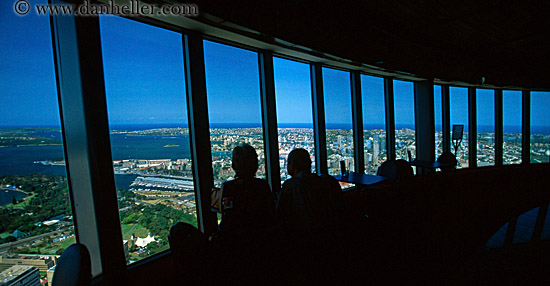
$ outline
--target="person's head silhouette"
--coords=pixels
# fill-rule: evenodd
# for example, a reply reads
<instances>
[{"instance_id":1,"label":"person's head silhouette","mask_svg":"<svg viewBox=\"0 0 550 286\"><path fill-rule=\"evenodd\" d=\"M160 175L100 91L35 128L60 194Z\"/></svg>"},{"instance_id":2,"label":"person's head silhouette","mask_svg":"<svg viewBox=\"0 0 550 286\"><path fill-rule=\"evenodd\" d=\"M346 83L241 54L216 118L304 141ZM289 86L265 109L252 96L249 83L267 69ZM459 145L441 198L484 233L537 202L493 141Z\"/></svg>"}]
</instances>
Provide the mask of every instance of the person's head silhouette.
<instances>
[{"instance_id":1,"label":"person's head silhouette","mask_svg":"<svg viewBox=\"0 0 550 286\"><path fill-rule=\"evenodd\" d=\"M454 171L456 167L458 162L456 159L455 155L453 153L446 151L448 152L444 152L438 157L437 162L440 163L448 164L448 166L443 167L439 168L444 172Z\"/></svg>"},{"instance_id":2,"label":"person's head silhouette","mask_svg":"<svg viewBox=\"0 0 550 286\"><path fill-rule=\"evenodd\" d=\"M298 148L291 151L288 156L287 163L287 168L288 172L292 177L296 176L299 172L304 171L311 172L311 166L312 162L309 155L308 151L302 148Z\"/></svg>"},{"instance_id":3,"label":"person's head silhouette","mask_svg":"<svg viewBox=\"0 0 550 286\"><path fill-rule=\"evenodd\" d=\"M232 158L232 167L236 173L236 177L242 178L247 177L254 177L258 168L258 161L257 154L254 148L248 144L241 144L233 149Z\"/></svg>"}]
</instances>

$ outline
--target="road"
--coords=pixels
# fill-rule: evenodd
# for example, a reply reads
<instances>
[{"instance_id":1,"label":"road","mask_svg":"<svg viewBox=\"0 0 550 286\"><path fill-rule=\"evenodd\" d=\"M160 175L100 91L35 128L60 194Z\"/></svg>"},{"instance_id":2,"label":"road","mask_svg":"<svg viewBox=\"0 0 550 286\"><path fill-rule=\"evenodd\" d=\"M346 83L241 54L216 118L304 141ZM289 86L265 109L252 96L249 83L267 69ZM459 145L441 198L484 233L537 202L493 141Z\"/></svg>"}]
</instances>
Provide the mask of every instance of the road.
<instances>
[{"instance_id":1,"label":"road","mask_svg":"<svg viewBox=\"0 0 550 286\"><path fill-rule=\"evenodd\" d=\"M54 231L35 236L30 237L18 240L13 242L2 244L0 244L0 256L5 254L6 252L7 254L8 249L12 247L16 247L26 243L41 239L47 236L52 236L64 232L61 230L57 230L55 231Z\"/></svg>"},{"instance_id":2,"label":"road","mask_svg":"<svg viewBox=\"0 0 550 286\"><path fill-rule=\"evenodd\" d=\"M135 200L135 202L146 205L151 206L155 205L154 204L138 200Z\"/></svg>"}]
</instances>

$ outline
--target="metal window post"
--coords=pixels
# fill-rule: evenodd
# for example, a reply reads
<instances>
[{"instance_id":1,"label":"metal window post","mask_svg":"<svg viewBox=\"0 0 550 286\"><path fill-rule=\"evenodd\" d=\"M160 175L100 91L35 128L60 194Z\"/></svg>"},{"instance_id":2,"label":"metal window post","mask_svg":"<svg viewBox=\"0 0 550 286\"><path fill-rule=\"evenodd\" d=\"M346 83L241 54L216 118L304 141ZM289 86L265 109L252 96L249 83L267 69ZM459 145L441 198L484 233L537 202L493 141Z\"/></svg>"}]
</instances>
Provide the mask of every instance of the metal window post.
<instances>
[{"instance_id":1,"label":"metal window post","mask_svg":"<svg viewBox=\"0 0 550 286\"><path fill-rule=\"evenodd\" d=\"M364 145L363 123L362 108L361 76L359 72L355 71L350 73L351 85L352 112L353 128L354 149L355 165L355 172L361 173L365 173Z\"/></svg>"},{"instance_id":2,"label":"metal window post","mask_svg":"<svg viewBox=\"0 0 550 286\"><path fill-rule=\"evenodd\" d=\"M503 164L503 91L500 89L496 89L495 92L495 165L499 166Z\"/></svg>"},{"instance_id":3,"label":"metal window post","mask_svg":"<svg viewBox=\"0 0 550 286\"><path fill-rule=\"evenodd\" d=\"M415 133L416 147L416 159L427 161L435 161L435 130L434 107L434 100L433 81L423 81L421 82L414 82L414 97L415 123L416 129Z\"/></svg>"},{"instance_id":4,"label":"metal window post","mask_svg":"<svg viewBox=\"0 0 550 286\"><path fill-rule=\"evenodd\" d=\"M190 32L183 36L185 78L187 97L189 132L190 145L193 168L193 174L197 205L197 217L200 230L204 233L211 233L215 231L217 227L217 219L215 214L210 209L210 193L213 186L213 174L211 150L208 113L204 56L203 39L201 34L196 32Z\"/></svg>"},{"instance_id":5,"label":"metal window post","mask_svg":"<svg viewBox=\"0 0 550 286\"><path fill-rule=\"evenodd\" d=\"M531 105L530 91L525 91L525 89L522 93L522 160L522 164L530 164L530 137L531 133L530 126L530 103Z\"/></svg>"},{"instance_id":6,"label":"metal window post","mask_svg":"<svg viewBox=\"0 0 550 286\"><path fill-rule=\"evenodd\" d=\"M451 152L451 137L450 114L450 107L449 86L447 85L441 85L441 96L442 116L443 150L443 152Z\"/></svg>"},{"instance_id":7,"label":"metal window post","mask_svg":"<svg viewBox=\"0 0 550 286\"><path fill-rule=\"evenodd\" d=\"M266 51L261 51L258 56L259 61L260 85L261 96L262 118L264 141L265 158L267 178L273 192L279 192L281 185L281 181L279 161L278 136L275 90L274 79L273 56L272 52Z\"/></svg>"},{"instance_id":8,"label":"metal window post","mask_svg":"<svg viewBox=\"0 0 550 286\"><path fill-rule=\"evenodd\" d=\"M69 190L73 207L75 231L77 235L77 242L84 244L90 252L92 265L92 275L97 276L101 274L105 284L120 284L125 282L126 266L119 216L110 145L101 46L100 25L98 17L76 17L72 15L50 15L57 88L63 131L65 158L70 185ZM67 4L60 1L52 1L52 4Z\"/></svg>"},{"instance_id":9,"label":"metal window post","mask_svg":"<svg viewBox=\"0 0 550 286\"><path fill-rule=\"evenodd\" d=\"M477 167L477 122L476 89L471 87L468 90L468 113L469 117L468 128L469 133L468 137L469 147L469 165L468 163L469 168Z\"/></svg>"},{"instance_id":10,"label":"metal window post","mask_svg":"<svg viewBox=\"0 0 550 286\"><path fill-rule=\"evenodd\" d=\"M322 67L320 63L310 64L310 71L311 81L312 103L315 144L315 150L316 170L318 174L328 174L327 154L326 145L326 134L324 100L322 72Z\"/></svg>"},{"instance_id":11,"label":"metal window post","mask_svg":"<svg viewBox=\"0 0 550 286\"><path fill-rule=\"evenodd\" d=\"M384 81L385 103L386 113L385 111L386 119L386 142L387 156L387 160L391 160L396 159L395 138L395 128L394 105L394 100L393 79L385 76Z\"/></svg>"}]
</instances>

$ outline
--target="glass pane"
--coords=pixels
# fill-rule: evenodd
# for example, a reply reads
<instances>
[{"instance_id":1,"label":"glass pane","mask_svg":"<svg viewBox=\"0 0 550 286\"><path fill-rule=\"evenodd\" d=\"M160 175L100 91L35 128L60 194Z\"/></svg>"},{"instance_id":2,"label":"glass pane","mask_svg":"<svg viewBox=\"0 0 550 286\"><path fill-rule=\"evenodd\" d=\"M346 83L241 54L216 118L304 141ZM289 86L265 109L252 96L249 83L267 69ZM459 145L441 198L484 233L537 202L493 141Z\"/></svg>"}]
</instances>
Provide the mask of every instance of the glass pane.
<instances>
[{"instance_id":1,"label":"glass pane","mask_svg":"<svg viewBox=\"0 0 550 286\"><path fill-rule=\"evenodd\" d=\"M2 52L0 56L0 84L2 91L0 98L0 250L1 262L0 271L6 274L18 268L30 271L31 275L45 283L55 270L56 258L52 255L59 255L70 245L76 242L73 226L71 206L69 197L57 96L49 18L30 13L24 17L18 16L13 10L13 1L3 1L0 5L0 17ZM20 276L14 275L12 280L6 276L0 279L0 284L13 285ZM47 0L39 3L46 4Z\"/></svg>"},{"instance_id":2,"label":"glass pane","mask_svg":"<svg viewBox=\"0 0 550 286\"><path fill-rule=\"evenodd\" d=\"M443 126L442 115L441 92L441 86L437 85L434 85L434 112L435 134L435 156L436 160L442 153L443 147L442 124Z\"/></svg>"},{"instance_id":3,"label":"glass pane","mask_svg":"<svg viewBox=\"0 0 550 286\"><path fill-rule=\"evenodd\" d=\"M485 245L486 248L496 248L503 247L505 242L506 234L508 227L509 223L505 223L503 226L488 239Z\"/></svg>"},{"instance_id":4,"label":"glass pane","mask_svg":"<svg viewBox=\"0 0 550 286\"><path fill-rule=\"evenodd\" d=\"M544 217L544 222L542 234L541 239L544 240L550 240L550 212L547 212L545 219Z\"/></svg>"},{"instance_id":5,"label":"glass pane","mask_svg":"<svg viewBox=\"0 0 550 286\"><path fill-rule=\"evenodd\" d=\"M457 168L469 167L468 154L468 92L467 88L455 87L450 87L450 121L451 133L454 125L464 125L463 136L461 141L454 140L453 139L451 143L453 151L457 157L458 163Z\"/></svg>"},{"instance_id":6,"label":"glass pane","mask_svg":"<svg viewBox=\"0 0 550 286\"><path fill-rule=\"evenodd\" d=\"M127 263L132 263L169 248L168 238L169 230L173 223L181 221L197 225L189 139L187 121L187 113L182 52L182 39L180 34L123 18L111 16L100 17L103 60L113 162L117 191L119 199L119 211Z\"/></svg>"},{"instance_id":7,"label":"glass pane","mask_svg":"<svg viewBox=\"0 0 550 286\"><path fill-rule=\"evenodd\" d=\"M521 163L522 143L522 91L503 91L503 164L517 164Z\"/></svg>"},{"instance_id":8,"label":"glass pane","mask_svg":"<svg viewBox=\"0 0 550 286\"><path fill-rule=\"evenodd\" d=\"M536 207L524 213L517 217L517 222L515 231L513 239L513 244L522 243L528 243L531 239L533 235L533 230L534 230L537 217L540 207Z\"/></svg>"},{"instance_id":9,"label":"glass pane","mask_svg":"<svg viewBox=\"0 0 550 286\"><path fill-rule=\"evenodd\" d=\"M340 161L345 161L347 170L351 171L355 171L354 160L354 154L352 122L351 103L350 74L346 72L327 68L323 68L322 72L323 76L323 81L325 108L326 138L328 163L328 171L330 175L336 175L341 173L340 166Z\"/></svg>"},{"instance_id":10,"label":"glass pane","mask_svg":"<svg viewBox=\"0 0 550 286\"><path fill-rule=\"evenodd\" d=\"M315 147L313 127L312 100L309 65L297 62L279 58L274 58L274 69L276 101L277 107L278 135L281 176L281 182L290 177L289 176L286 169L286 162L289 152L296 148L303 148L307 150L311 156L312 164L312 172L315 172Z\"/></svg>"},{"instance_id":11,"label":"glass pane","mask_svg":"<svg viewBox=\"0 0 550 286\"><path fill-rule=\"evenodd\" d=\"M242 143L250 144L258 152L259 166L257 177L265 178L265 162L261 115L258 61L258 55L250 51L204 40L204 47L210 130L210 136L213 160L214 184L219 187L224 182L233 178L235 174L231 166L232 149Z\"/></svg>"},{"instance_id":12,"label":"glass pane","mask_svg":"<svg viewBox=\"0 0 550 286\"><path fill-rule=\"evenodd\" d=\"M377 77L361 75L362 92L364 141L364 148L365 172L368 174L376 174L379 166L387 159L386 146L385 104L384 83L384 79Z\"/></svg>"},{"instance_id":13,"label":"glass pane","mask_svg":"<svg viewBox=\"0 0 550 286\"><path fill-rule=\"evenodd\" d=\"M530 159L530 163L545 163L549 162L550 156L550 92L531 92L531 129L530 148L531 152Z\"/></svg>"},{"instance_id":14,"label":"glass pane","mask_svg":"<svg viewBox=\"0 0 550 286\"><path fill-rule=\"evenodd\" d=\"M402 159L409 160L409 152L412 160L416 157L415 128L414 99L414 86L412 82L409 82L394 80L394 105L395 121L396 159Z\"/></svg>"},{"instance_id":15,"label":"glass pane","mask_svg":"<svg viewBox=\"0 0 550 286\"><path fill-rule=\"evenodd\" d=\"M478 166L487 166L494 165L495 155L494 145L495 133L495 105L494 90L482 89L477 89L476 93L477 133L477 162Z\"/></svg>"}]
</instances>

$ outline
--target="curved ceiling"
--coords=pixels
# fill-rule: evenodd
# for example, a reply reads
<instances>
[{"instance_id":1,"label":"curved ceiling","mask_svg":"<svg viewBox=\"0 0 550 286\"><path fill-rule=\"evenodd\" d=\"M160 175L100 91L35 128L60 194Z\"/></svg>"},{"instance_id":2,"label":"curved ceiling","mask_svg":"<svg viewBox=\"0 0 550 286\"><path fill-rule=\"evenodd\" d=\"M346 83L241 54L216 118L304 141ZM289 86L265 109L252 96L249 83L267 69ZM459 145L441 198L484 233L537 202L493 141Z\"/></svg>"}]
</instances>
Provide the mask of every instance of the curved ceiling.
<instances>
[{"instance_id":1,"label":"curved ceiling","mask_svg":"<svg viewBox=\"0 0 550 286\"><path fill-rule=\"evenodd\" d=\"M277 2L231 1L196 1L201 14L206 13L230 22L288 42L354 61L383 68L387 70L408 72L422 78L435 78L447 81L459 81L471 84L480 84L483 77L486 84L503 87L515 87L535 89L550 89L550 1L541 1L532 3L511 1L476 1L472 0L456 1L387 1L382 0L345 2L341 1L331 3L306 0L286 3Z\"/></svg>"}]
</instances>

